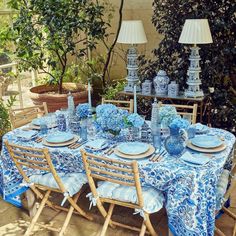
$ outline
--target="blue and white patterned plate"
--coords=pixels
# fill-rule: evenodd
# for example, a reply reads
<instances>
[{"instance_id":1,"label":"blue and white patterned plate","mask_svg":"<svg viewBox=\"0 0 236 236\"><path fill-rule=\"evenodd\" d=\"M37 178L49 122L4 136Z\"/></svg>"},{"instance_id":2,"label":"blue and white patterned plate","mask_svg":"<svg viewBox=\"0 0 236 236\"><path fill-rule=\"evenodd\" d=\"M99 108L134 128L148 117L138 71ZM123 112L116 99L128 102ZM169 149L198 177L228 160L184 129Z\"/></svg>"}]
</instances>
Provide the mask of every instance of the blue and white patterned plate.
<instances>
[{"instance_id":1,"label":"blue and white patterned plate","mask_svg":"<svg viewBox=\"0 0 236 236\"><path fill-rule=\"evenodd\" d=\"M218 147L223 144L223 143L217 136L199 135L197 136L192 139L191 138L191 143L196 146L203 148L214 148Z\"/></svg>"},{"instance_id":2,"label":"blue and white patterned plate","mask_svg":"<svg viewBox=\"0 0 236 236\"><path fill-rule=\"evenodd\" d=\"M149 145L147 143L139 142L125 142L123 143L122 143L117 146L117 150L127 155L138 155L144 153L149 150Z\"/></svg>"},{"instance_id":3,"label":"blue and white patterned plate","mask_svg":"<svg viewBox=\"0 0 236 236\"><path fill-rule=\"evenodd\" d=\"M74 137L74 135L70 133L60 132L56 132L58 133L49 134L46 138L45 140L49 143L62 143L72 140Z\"/></svg>"}]
</instances>

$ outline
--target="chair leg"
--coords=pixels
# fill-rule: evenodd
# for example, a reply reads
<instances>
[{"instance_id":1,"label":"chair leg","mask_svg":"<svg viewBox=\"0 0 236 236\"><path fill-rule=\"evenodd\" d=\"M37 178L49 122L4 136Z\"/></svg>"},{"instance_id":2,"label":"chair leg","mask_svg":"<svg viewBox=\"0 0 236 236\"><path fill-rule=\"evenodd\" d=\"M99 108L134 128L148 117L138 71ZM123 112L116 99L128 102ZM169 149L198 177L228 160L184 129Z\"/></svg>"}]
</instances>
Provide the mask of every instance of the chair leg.
<instances>
[{"instance_id":1,"label":"chair leg","mask_svg":"<svg viewBox=\"0 0 236 236\"><path fill-rule=\"evenodd\" d=\"M221 230L216 227L215 228L215 233L220 236L226 236Z\"/></svg>"},{"instance_id":2,"label":"chair leg","mask_svg":"<svg viewBox=\"0 0 236 236\"><path fill-rule=\"evenodd\" d=\"M139 236L144 236L146 231L146 225L144 221L143 222L141 228L141 230Z\"/></svg>"},{"instance_id":3,"label":"chair leg","mask_svg":"<svg viewBox=\"0 0 236 236\"><path fill-rule=\"evenodd\" d=\"M144 221L146 225L148 230L152 236L158 236L158 235L154 229L150 220L149 214L148 213L144 213L145 215L145 220Z\"/></svg>"},{"instance_id":4,"label":"chair leg","mask_svg":"<svg viewBox=\"0 0 236 236\"><path fill-rule=\"evenodd\" d=\"M68 225L72 215L75 208L71 205L68 212L64 223L59 233L59 236L63 236L66 229ZM80 195L81 194L76 194L74 198L73 199L75 202L76 203Z\"/></svg>"},{"instance_id":5,"label":"chair leg","mask_svg":"<svg viewBox=\"0 0 236 236\"><path fill-rule=\"evenodd\" d=\"M101 202L99 199L97 202L97 207L104 218L106 218L107 214L108 214ZM111 219L109 223L110 227L115 228L115 225L111 223L113 222Z\"/></svg>"},{"instance_id":6,"label":"chair leg","mask_svg":"<svg viewBox=\"0 0 236 236\"><path fill-rule=\"evenodd\" d=\"M228 209L226 207L222 207L222 209L224 212L235 220L236 220L236 215Z\"/></svg>"},{"instance_id":7,"label":"chair leg","mask_svg":"<svg viewBox=\"0 0 236 236\"><path fill-rule=\"evenodd\" d=\"M68 197L68 199L69 203L73 206L76 211L80 213L80 215L81 215L87 219L89 220L93 220L94 219L90 216L84 211L79 207L73 199L74 198Z\"/></svg>"},{"instance_id":8,"label":"chair leg","mask_svg":"<svg viewBox=\"0 0 236 236\"><path fill-rule=\"evenodd\" d=\"M110 204L109 209L107 214L106 219L103 226L100 236L104 236L107 230L108 226L109 223L112 215L113 211L115 205L114 204Z\"/></svg>"},{"instance_id":9,"label":"chair leg","mask_svg":"<svg viewBox=\"0 0 236 236\"><path fill-rule=\"evenodd\" d=\"M236 236L236 223L234 223L233 236Z\"/></svg>"},{"instance_id":10,"label":"chair leg","mask_svg":"<svg viewBox=\"0 0 236 236\"><path fill-rule=\"evenodd\" d=\"M25 236L26 236L30 235L31 231L32 231L34 226L38 219L46 203L51 192L49 189L44 196L35 215L32 220L27 230L24 235Z\"/></svg>"}]
</instances>

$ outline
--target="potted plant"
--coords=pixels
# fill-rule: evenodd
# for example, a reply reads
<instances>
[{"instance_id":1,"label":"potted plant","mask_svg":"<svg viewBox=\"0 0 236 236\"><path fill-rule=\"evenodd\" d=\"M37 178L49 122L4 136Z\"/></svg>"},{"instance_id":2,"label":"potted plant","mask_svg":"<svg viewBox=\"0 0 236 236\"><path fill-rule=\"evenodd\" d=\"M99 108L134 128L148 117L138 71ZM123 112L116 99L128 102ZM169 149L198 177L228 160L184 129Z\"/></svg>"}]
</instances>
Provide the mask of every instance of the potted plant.
<instances>
[{"instance_id":1,"label":"potted plant","mask_svg":"<svg viewBox=\"0 0 236 236\"><path fill-rule=\"evenodd\" d=\"M18 61L20 70L36 70L40 74L48 75L53 84L42 85L31 88L31 97L34 103L38 104L45 101L48 105L49 111L54 111L59 108L67 106L67 96L68 90L72 92L76 104L87 101L87 92L85 87L81 84L63 84L64 79L69 65L69 59L78 57L79 58L86 57L89 50L95 49L97 42L105 37L107 24L103 19L104 6L97 1L88 0L86 1L64 0L31 0L27 1L15 0L10 0L11 7L19 12L14 19L13 28L6 35L7 39L14 40L16 47L15 54Z\"/></svg>"}]
</instances>

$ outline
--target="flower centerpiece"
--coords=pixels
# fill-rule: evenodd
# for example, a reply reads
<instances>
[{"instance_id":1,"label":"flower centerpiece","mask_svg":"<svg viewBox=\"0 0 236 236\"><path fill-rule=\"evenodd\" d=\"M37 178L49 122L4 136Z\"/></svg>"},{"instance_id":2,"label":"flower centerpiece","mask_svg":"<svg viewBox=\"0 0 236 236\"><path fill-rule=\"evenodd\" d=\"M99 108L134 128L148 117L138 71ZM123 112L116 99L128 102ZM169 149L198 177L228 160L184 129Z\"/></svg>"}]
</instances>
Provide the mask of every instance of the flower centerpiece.
<instances>
[{"instance_id":1,"label":"flower centerpiece","mask_svg":"<svg viewBox=\"0 0 236 236\"><path fill-rule=\"evenodd\" d=\"M167 127L168 126L169 126L172 121L177 118L181 118L180 117L177 113L176 108L174 106L166 105L161 107L159 112L160 120L160 121L162 125Z\"/></svg>"},{"instance_id":2,"label":"flower centerpiece","mask_svg":"<svg viewBox=\"0 0 236 236\"><path fill-rule=\"evenodd\" d=\"M136 113L131 113L133 114L129 114L126 118L126 122L128 129L129 127L129 132L128 139L131 141L139 140L140 128L144 123L144 119L139 115Z\"/></svg>"},{"instance_id":3,"label":"flower centerpiece","mask_svg":"<svg viewBox=\"0 0 236 236\"><path fill-rule=\"evenodd\" d=\"M126 120L127 124L127 126L132 127L139 128L144 124L144 120L141 116L136 113L131 113L133 114L129 114Z\"/></svg>"},{"instance_id":4,"label":"flower centerpiece","mask_svg":"<svg viewBox=\"0 0 236 236\"><path fill-rule=\"evenodd\" d=\"M122 129L126 127L126 123L125 121L128 115L128 111L117 108L115 105L109 104L103 104L96 107L96 123L97 129L98 129L104 132L108 132L115 136L119 134L121 130Z\"/></svg>"},{"instance_id":5,"label":"flower centerpiece","mask_svg":"<svg viewBox=\"0 0 236 236\"><path fill-rule=\"evenodd\" d=\"M175 118L170 124L170 126L176 126L180 129L184 129L187 130L190 125L190 123L187 119L181 118Z\"/></svg>"},{"instance_id":6,"label":"flower centerpiece","mask_svg":"<svg viewBox=\"0 0 236 236\"><path fill-rule=\"evenodd\" d=\"M76 114L81 120L86 119L88 118L89 114L89 104L87 103L81 103L83 104L79 104L76 108Z\"/></svg>"}]
</instances>

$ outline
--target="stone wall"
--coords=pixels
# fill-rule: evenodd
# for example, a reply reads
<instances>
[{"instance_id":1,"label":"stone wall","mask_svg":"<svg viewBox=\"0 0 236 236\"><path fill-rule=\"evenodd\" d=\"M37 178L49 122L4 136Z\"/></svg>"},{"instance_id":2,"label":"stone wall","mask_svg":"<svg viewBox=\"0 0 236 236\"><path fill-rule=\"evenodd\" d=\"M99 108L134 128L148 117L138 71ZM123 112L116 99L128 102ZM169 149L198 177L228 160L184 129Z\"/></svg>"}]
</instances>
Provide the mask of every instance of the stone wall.
<instances>
[{"instance_id":1,"label":"stone wall","mask_svg":"<svg viewBox=\"0 0 236 236\"><path fill-rule=\"evenodd\" d=\"M145 54L149 57L153 56L151 52L154 48L158 47L158 45L161 39L161 35L157 33L152 23L151 22L151 18L153 13L152 8L152 0L124 0L123 16L123 20L142 20L148 41L147 44L139 45L138 48L140 54ZM117 44L115 48L112 60L111 68L110 73L111 71L111 78L119 80L126 77L126 65L124 60L126 51L128 47L128 45L121 44ZM119 16L118 12L119 8L120 0L109 0L115 7L115 12L114 17L111 23L112 27L111 26L110 32L115 33L117 29ZM105 49L103 45L99 45L97 49L98 53L104 54ZM114 40L114 34L110 38L110 43Z\"/></svg>"}]
</instances>

